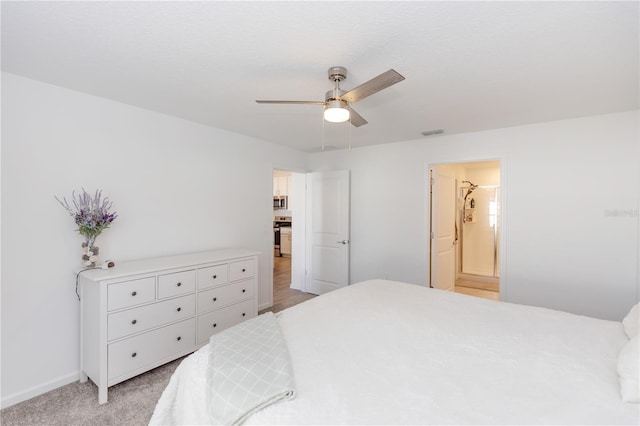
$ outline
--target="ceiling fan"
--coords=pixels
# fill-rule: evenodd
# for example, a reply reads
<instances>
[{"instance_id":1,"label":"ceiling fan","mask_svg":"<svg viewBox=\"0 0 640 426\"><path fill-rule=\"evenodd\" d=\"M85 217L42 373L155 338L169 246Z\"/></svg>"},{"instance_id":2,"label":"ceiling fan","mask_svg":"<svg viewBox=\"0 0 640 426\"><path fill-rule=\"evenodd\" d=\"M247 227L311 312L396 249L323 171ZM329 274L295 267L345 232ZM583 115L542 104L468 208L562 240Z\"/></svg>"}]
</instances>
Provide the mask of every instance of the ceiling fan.
<instances>
[{"instance_id":1,"label":"ceiling fan","mask_svg":"<svg viewBox=\"0 0 640 426\"><path fill-rule=\"evenodd\" d=\"M266 104L301 104L320 105L324 106L324 120L332 122L343 122L349 120L353 126L358 127L367 124L366 120L354 110L350 106L363 99L405 79L405 78L393 69L387 71L351 90L345 91L340 88L340 82L346 79L347 75L347 68L340 66L335 66L328 69L328 78L335 83L334 89L327 91L325 95L325 101L299 101L277 100L256 100L257 103Z\"/></svg>"}]
</instances>

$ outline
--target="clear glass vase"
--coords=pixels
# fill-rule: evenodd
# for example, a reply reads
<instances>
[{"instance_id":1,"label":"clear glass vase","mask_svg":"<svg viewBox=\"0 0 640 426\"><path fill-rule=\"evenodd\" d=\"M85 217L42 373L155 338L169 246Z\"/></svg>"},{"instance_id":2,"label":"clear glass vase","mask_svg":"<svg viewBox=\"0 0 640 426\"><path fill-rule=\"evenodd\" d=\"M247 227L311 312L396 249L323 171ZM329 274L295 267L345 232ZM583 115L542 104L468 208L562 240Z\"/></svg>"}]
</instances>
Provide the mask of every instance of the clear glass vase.
<instances>
[{"instance_id":1,"label":"clear glass vase","mask_svg":"<svg viewBox=\"0 0 640 426\"><path fill-rule=\"evenodd\" d=\"M95 267L98 261L99 247L95 246L95 242L96 236L91 238L87 238L85 242L82 243L82 265L86 267Z\"/></svg>"}]
</instances>

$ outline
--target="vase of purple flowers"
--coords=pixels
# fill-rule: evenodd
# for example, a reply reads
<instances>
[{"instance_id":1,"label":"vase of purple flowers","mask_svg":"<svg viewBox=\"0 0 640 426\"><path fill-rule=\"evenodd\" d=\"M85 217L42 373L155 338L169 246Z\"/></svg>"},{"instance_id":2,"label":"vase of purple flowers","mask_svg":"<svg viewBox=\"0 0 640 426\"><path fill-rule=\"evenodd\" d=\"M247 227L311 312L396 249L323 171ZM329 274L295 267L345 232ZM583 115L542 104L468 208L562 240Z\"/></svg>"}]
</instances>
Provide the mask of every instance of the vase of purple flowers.
<instances>
[{"instance_id":1,"label":"vase of purple flowers","mask_svg":"<svg viewBox=\"0 0 640 426\"><path fill-rule=\"evenodd\" d=\"M95 267L98 261L99 248L95 244L96 239L105 229L109 228L111 224L117 217L116 212L111 212L112 204L107 197L102 198L102 191L97 190L92 197L83 187L81 194L72 193L71 204L64 197L62 201L56 197L56 199L69 213L74 219L78 227L77 231L86 239L82 244L82 264L87 267Z\"/></svg>"}]
</instances>

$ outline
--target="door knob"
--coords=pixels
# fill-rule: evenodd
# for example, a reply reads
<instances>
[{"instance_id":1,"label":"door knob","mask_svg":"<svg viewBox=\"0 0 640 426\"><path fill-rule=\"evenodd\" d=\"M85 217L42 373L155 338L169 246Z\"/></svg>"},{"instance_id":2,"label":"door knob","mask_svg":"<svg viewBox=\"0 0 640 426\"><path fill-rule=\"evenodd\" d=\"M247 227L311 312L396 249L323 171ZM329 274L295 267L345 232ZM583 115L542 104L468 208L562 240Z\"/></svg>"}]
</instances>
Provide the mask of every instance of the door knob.
<instances>
[{"instance_id":1,"label":"door knob","mask_svg":"<svg viewBox=\"0 0 640 426\"><path fill-rule=\"evenodd\" d=\"M349 243L349 240L341 240L336 242L339 244L341 244L345 245Z\"/></svg>"}]
</instances>

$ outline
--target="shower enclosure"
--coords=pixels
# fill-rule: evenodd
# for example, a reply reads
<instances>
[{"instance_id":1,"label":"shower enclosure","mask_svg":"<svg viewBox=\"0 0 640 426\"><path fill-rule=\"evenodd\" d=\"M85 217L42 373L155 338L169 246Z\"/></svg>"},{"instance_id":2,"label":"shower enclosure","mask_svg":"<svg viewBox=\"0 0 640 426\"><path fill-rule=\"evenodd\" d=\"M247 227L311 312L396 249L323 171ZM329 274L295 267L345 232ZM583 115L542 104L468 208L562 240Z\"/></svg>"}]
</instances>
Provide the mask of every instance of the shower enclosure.
<instances>
[{"instance_id":1,"label":"shower enclosure","mask_svg":"<svg viewBox=\"0 0 640 426\"><path fill-rule=\"evenodd\" d=\"M460 250L459 255L460 273L468 275L499 278L499 260L500 252L499 248L500 232L499 226L500 222L500 186L489 186L475 185L468 181L464 181L465 186L460 188L460 233L459 238Z\"/></svg>"}]
</instances>

